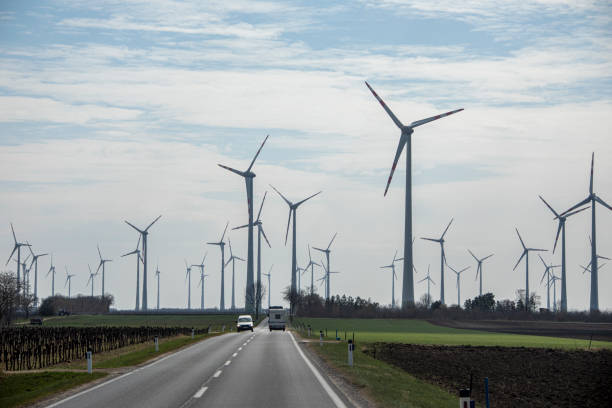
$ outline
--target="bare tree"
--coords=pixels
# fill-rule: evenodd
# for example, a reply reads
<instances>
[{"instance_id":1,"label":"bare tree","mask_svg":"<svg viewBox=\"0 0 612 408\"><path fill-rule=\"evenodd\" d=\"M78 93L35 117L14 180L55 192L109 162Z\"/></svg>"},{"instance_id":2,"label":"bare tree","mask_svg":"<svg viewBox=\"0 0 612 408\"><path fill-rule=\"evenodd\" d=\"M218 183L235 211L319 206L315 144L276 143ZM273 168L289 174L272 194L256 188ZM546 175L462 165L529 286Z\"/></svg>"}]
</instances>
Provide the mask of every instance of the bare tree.
<instances>
[{"instance_id":1,"label":"bare tree","mask_svg":"<svg viewBox=\"0 0 612 408\"><path fill-rule=\"evenodd\" d=\"M14 313L17 307L20 294L20 289L17 284L17 279L15 274L10 271L2 271L0 274L0 325L10 325Z\"/></svg>"}]
</instances>

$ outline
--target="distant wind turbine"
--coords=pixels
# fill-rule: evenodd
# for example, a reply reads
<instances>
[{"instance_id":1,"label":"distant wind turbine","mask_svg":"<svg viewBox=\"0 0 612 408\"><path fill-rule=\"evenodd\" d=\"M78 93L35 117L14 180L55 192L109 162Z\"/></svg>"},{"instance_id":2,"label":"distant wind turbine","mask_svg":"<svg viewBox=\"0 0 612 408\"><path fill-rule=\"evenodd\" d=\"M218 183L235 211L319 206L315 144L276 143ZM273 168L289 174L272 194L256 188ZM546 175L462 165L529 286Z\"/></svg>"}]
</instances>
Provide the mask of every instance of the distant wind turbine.
<instances>
[{"instance_id":1,"label":"distant wind turbine","mask_svg":"<svg viewBox=\"0 0 612 408\"><path fill-rule=\"evenodd\" d=\"M541 284L546 276L547 280L547 309L550 310L550 290L551 276L553 269L562 266L560 265L550 265L546 264L546 263L540 254L538 254L539 258L545 267L544 275L543 273L540 283Z\"/></svg>"},{"instance_id":2,"label":"distant wind turbine","mask_svg":"<svg viewBox=\"0 0 612 408\"><path fill-rule=\"evenodd\" d=\"M46 253L36 255L33 251L31 246L28 246L29 249L32 256L32 260L30 266L30 270L34 265L34 293L35 303L38 304L37 288L38 274L38 259L41 257L49 255Z\"/></svg>"},{"instance_id":3,"label":"distant wind turbine","mask_svg":"<svg viewBox=\"0 0 612 408\"><path fill-rule=\"evenodd\" d=\"M67 267L65 265L66 275L65 288L67 282L68 286L68 297L70 300L71 296L71 279L75 276L77 275L73 274L69 274L68 271Z\"/></svg>"},{"instance_id":4,"label":"distant wind turbine","mask_svg":"<svg viewBox=\"0 0 612 408\"><path fill-rule=\"evenodd\" d=\"M460 308L461 307L460 296L460 277L463 272L470 268L469 266L462 269L463 270L458 271L454 269L454 268L447 264L447 265L456 275L456 283L458 300L457 304Z\"/></svg>"},{"instance_id":5,"label":"distant wind turbine","mask_svg":"<svg viewBox=\"0 0 612 408\"><path fill-rule=\"evenodd\" d=\"M395 263L399 261L403 260L403 258L397 258L397 249L396 251L391 264L379 267L383 269L387 268L392 270L391 278L392 282L392 303L391 301L392 308L396 308L395 295L395 283L394 283L397 278L397 276L395 270Z\"/></svg>"},{"instance_id":6,"label":"distant wind turbine","mask_svg":"<svg viewBox=\"0 0 612 408\"><path fill-rule=\"evenodd\" d=\"M94 297L94 278L97 274L97 272L95 273L93 273L89 264L88 263L89 273L89 278L87 282L86 287L88 286L91 281L91 297Z\"/></svg>"},{"instance_id":7,"label":"distant wind turbine","mask_svg":"<svg viewBox=\"0 0 612 408\"><path fill-rule=\"evenodd\" d=\"M125 220L126 223L140 233L142 240L142 247L143 269L143 280L142 303L142 310L148 310L147 301L147 271L148 261L147 263L148 255L148 249L147 245L148 231L151 227L154 224L162 217L160 215L143 230L139 229L132 224Z\"/></svg>"},{"instance_id":8,"label":"distant wind turbine","mask_svg":"<svg viewBox=\"0 0 612 408\"><path fill-rule=\"evenodd\" d=\"M312 295L314 292L314 272L313 270L315 265L320 267L320 265L313 261L312 260L311 256L310 245L308 246L309 262L305 269L306 269L310 268L311 272L311 277L310 294Z\"/></svg>"},{"instance_id":9,"label":"distant wind turbine","mask_svg":"<svg viewBox=\"0 0 612 408\"><path fill-rule=\"evenodd\" d=\"M271 272L274 265L273 264L270 268L268 273L266 274L262 274L268 278L268 310L270 309L270 305L271 289Z\"/></svg>"},{"instance_id":10,"label":"distant wind turbine","mask_svg":"<svg viewBox=\"0 0 612 408\"><path fill-rule=\"evenodd\" d=\"M235 261L237 260L242 261L246 261L242 258L234 255L232 251L231 240L228 239L229 246L230 252L230 257L226 263L225 266L227 266L231 261L232 265L232 282L231 309L234 310L236 309L235 300ZM245 306L246 308L246 303Z\"/></svg>"},{"instance_id":11,"label":"distant wind turbine","mask_svg":"<svg viewBox=\"0 0 612 408\"><path fill-rule=\"evenodd\" d=\"M156 307L158 311L160 308L160 271L158 265L156 268L155 275L157 278L157 303Z\"/></svg>"},{"instance_id":12,"label":"distant wind turbine","mask_svg":"<svg viewBox=\"0 0 612 408\"><path fill-rule=\"evenodd\" d=\"M462 111L463 108L447 112L442 114L412 122L408 125L404 125L371 87L366 81L366 85L390 117L395 124L401 131L401 135L385 190L384 195L386 195L401 154L405 146L406 148L406 175L405 198L405 223L404 246L403 282L402 295L402 308L409 304L414 304L414 283L412 269L414 264L413 259L411 242L412 236L412 170L411 161L412 157L411 138L415 128L422 125L453 114Z\"/></svg>"},{"instance_id":13,"label":"distant wind turbine","mask_svg":"<svg viewBox=\"0 0 612 408\"><path fill-rule=\"evenodd\" d=\"M335 233L331 240L326 249L316 248L318 247L314 247L312 248L316 250L325 253L326 259L326 266L324 266L324 268L326 272L326 300L329 300L331 294L330 291L330 252L331 252L330 248L337 235L337 233Z\"/></svg>"},{"instance_id":14,"label":"distant wind turbine","mask_svg":"<svg viewBox=\"0 0 612 408\"><path fill-rule=\"evenodd\" d=\"M186 273L185 278L188 288L188 301L187 305L189 310L191 309L191 268L188 264L186 260L184 260L186 269Z\"/></svg>"},{"instance_id":15,"label":"distant wind turbine","mask_svg":"<svg viewBox=\"0 0 612 408\"><path fill-rule=\"evenodd\" d=\"M476 278L477 280L480 276L479 287L479 296L482 296L482 266L483 261L493 256L495 254L491 254L485 257L480 259L476 257L472 251L468 249L468 251L473 257L477 262L477 269Z\"/></svg>"},{"instance_id":16,"label":"distant wind turbine","mask_svg":"<svg viewBox=\"0 0 612 408\"><path fill-rule=\"evenodd\" d=\"M245 309L250 312L254 312L256 307L255 302L254 273L253 248L253 180L256 175L251 170L256 160L269 136L267 135L250 164L246 171L240 171L224 165L218 164L221 167L234 173L239 175L245 179L247 196L248 212L248 240L247 263L247 279L246 286L247 288L245 302Z\"/></svg>"},{"instance_id":17,"label":"distant wind turbine","mask_svg":"<svg viewBox=\"0 0 612 408\"><path fill-rule=\"evenodd\" d=\"M98 267L96 272L99 272L100 268L102 268L102 296L104 296L105 290L105 266L106 262L112 262L112 259L103 259L100 249L99 244L97 247L100 259Z\"/></svg>"},{"instance_id":18,"label":"distant wind turbine","mask_svg":"<svg viewBox=\"0 0 612 408\"><path fill-rule=\"evenodd\" d=\"M427 299L431 304L430 287L430 283L433 283L435 286L435 282L431 279L430 274L430 265L428 265L428 272L425 278L421 279L418 283L425 281L427 281ZM404 262L405 264L405 259Z\"/></svg>"},{"instance_id":19,"label":"distant wind turbine","mask_svg":"<svg viewBox=\"0 0 612 408\"><path fill-rule=\"evenodd\" d=\"M445 304L444 278L444 267L446 258L444 248L444 241L445 243L444 237L454 219L452 219L449 223L443 233L439 239L431 238L421 238L421 239L440 243L441 253L440 268L441 272L440 274L441 278L440 297L440 303Z\"/></svg>"},{"instance_id":20,"label":"distant wind turbine","mask_svg":"<svg viewBox=\"0 0 612 408\"><path fill-rule=\"evenodd\" d=\"M196 267L200 269L200 281L197 286L201 286L201 310L204 310L204 277L209 275L204 274L205 265L205 261L207 254L206 252L200 264L195 264L190 266L195 267Z\"/></svg>"},{"instance_id":21,"label":"distant wind turbine","mask_svg":"<svg viewBox=\"0 0 612 408\"><path fill-rule=\"evenodd\" d=\"M225 310L224 286L224 275L225 261L224 252L225 242L223 241L229 224L229 221L227 223L222 236L219 242L209 242L206 244L212 245L216 245L220 247L221 253L221 285L220 306L220 310Z\"/></svg>"},{"instance_id":22,"label":"distant wind turbine","mask_svg":"<svg viewBox=\"0 0 612 408\"><path fill-rule=\"evenodd\" d=\"M124 257L135 254L136 255L137 271L136 292L136 296L135 309L137 312L140 308L140 263L143 261L141 256L141 252L139 248L140 244L141 237L139 234L138 242L135 250L134 250L121 256Z\"/></svg>"},{"instance_id":23,"label":"distant wind turbine","mask_svg":"<svg viewBox=\"0 0 612 408\"><path fill-rule=\"evenodd\" d=\"M27 243L22 243L18 242L12 223L10 223L12 233L14 240L14 247L6 263L7 266L16 251L17 253L17 287L20 288L20 279L21 257L21 246L31 246ZM25 268L24 273L25 275Z\"/></svg>"},{"instance_id":24,"label":"distant wind turbine","mask_svg":"<svg viewBox=\"0 0 612 408\"><path fill-rule=\"evenodd\" d=\"M51 258L50 267L46 275L47 276L48 276L50 272L52 275L52 285L51 296L55 296L55 292L54 285L56 270L55 266L53 264L53 257L51 253Z\"/></svg>"},{"instance_id":25,"label":"distant wind turbine","mask_svg":"<svg viewBox=\"0 0 612 408\"><path fill-rule=\"evenodd\" d=\"M523 248L523 252L513 269L515 271L523 257L527 260L525 261L526 269L526 279L525 290L526 290L525 297L526 295L525 302L525 310L529 310L529 300L530 296L529 291L529 251L540 252L548 251L545 249L527 248L524 243L517 228L515 228L519 239Z\"/></svg>"}]
</instances>

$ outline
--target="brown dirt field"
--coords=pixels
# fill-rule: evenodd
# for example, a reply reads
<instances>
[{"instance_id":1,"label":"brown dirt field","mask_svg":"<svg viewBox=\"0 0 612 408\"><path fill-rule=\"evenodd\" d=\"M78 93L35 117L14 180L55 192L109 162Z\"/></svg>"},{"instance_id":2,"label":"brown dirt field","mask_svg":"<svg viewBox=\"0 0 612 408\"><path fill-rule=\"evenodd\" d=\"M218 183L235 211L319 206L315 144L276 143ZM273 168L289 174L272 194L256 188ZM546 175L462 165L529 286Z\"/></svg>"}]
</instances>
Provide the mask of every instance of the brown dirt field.
<instances>
[{"instance_id":1,"label":"brown dirt field","mask_svg":"<svg viewBox=\"0 0 612 408\"><path fill-rule=\"evenodd\" d=\"M365 352L374 357L396 366L417 377L458 395L458 389L469 388L470 371L473 373L473 398L477 401L477 405L484 406L484 377L489 377L489 391L491 406L498 407L599 407L608 406L612 400L612 352L607 350L587 351L535 348L412 345L391 343L377 343L366 346Z\"/></svg>"},{"instance_id":2,"label":"brown dirt field","mask_svg":"<svg viewBox=\"0 0 612 408\"><path fill-rule=\"evenodd\" d=\"M462 329L469 329L507 333L569 338L584 339L588 340L592 337L593 340L612 341L612 323L567 322L545 321L523 321L501 320L473 320L469 321L461 320L428 320L433 324L448 327Z\"/></svg>"}]
</instances>

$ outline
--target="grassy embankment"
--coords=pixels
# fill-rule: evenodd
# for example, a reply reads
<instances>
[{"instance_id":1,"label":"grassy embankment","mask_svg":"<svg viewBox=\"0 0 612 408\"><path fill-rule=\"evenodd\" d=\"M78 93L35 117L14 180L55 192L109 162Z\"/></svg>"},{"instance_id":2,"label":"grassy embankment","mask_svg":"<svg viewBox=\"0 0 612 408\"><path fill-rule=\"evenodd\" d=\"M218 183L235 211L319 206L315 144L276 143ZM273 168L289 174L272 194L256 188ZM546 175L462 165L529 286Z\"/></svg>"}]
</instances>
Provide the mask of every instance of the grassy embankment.
<instances>
[{"instance_id":1,"label":"grassy embankment","mask_svg":"<svg viewBox=\"0 0 612 408\"><path fill-rule=\"evenodd\" d=\"M493 333L436 326L422 320L394 319L356 319L304 318L296 321L312 327L312 340L319 339L319 330L327 331L326 341L322 347L316 341L310 344L310 348L318 354L352 383L363 389L366 395L384 407L421 407L425 408L444 407L456 407L457 397L433 385L418 379L402 370L375 359L362 352L363 343L382 342L394 342L424 344L454 345L511 346L541 347L586 348L589 341L560 338ZM352 338L354 330L356 347L354 356L355 362L353 368L347 365L347 345L344 341L334 342L337 328L340 339L344 340L346 331L347 340ZM612 342L594 342L591 347L612 348ZM302 336L307 337L307 333L301 332Z\"/></svg>"}]
</instances>

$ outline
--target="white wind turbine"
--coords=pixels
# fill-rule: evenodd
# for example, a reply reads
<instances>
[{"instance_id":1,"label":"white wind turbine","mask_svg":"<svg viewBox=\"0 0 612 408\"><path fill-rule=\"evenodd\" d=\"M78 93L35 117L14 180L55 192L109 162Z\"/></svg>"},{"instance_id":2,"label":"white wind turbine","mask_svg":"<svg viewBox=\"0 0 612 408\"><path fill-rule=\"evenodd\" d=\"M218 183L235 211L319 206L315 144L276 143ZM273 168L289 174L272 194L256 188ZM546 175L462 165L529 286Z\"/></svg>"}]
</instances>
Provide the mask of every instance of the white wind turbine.
<instances>
[{"instance_id":1,"label":"white wind turbine","mask_svg":"<svg viewBox=\"0 0 612 408\"><path fill-rule=\"evenodd\" d=\"M270 305L271 287L271 272L274 265L273 264L270 268L268 273L266 274L267 273L262 274L268 278L268 310L270 309Z\"/></svg>"},{"instance_id":2,"label":"white wind turbine","mask_svg":"<svg viewBox=\"0 0 612 408\"><path fill-rule=\"evenodd\" d=\"M184 260L186 269L186 272L185 279L188 286L188 309L191 309L191 268L188 264L186 260Z\"/></svg>"},{"instance_id":3,"label":"white wind turbine","mask_svg":"<svg viewBox=\"0 0 612 408\"><path fill-rule=\"evenodd\" d=\"M68 297L70 300L71 296L71 279L75 276L77 275L73 274L69 274L68 271L67 267L65 265L66 275L66 279L64 289L67 283L68 285Z\"/></svg>"},{"instance_id":4,"label":"white wind turbine","mask_svg":"<svg viewBox=\"0 0 612 408\"><path fill-rule=\"evenodd\" d=\"M97 274L97 272L95 273L93 273L89 264L88 263L89 273L89 278L87 282L86 287L88 286L91 281L91 296L94 297L94 285L95 279L94 279Z\"/></svg>"},{"instance_id":5,"label":"white wind turbine","mask_svg":"<svg viewBox=\"0 0 612 408\"><path fill-rule=\"evenodd\" d=\"M317 263L313 261L312 262L310 247L309 245L308 247L309 262L307 265L305 269L307 270L309 267L311 271L311 277L310 294L312 295L314 292L314 272L313 270L315 265L318 266L322 266Z\"/></svg>"},{"instance_id":6,"label":"white wind turbine","mask_svg":"<svg viewBox=\"0 0 612 408\"><path fill-rule=\"evenodd\" d=\"M136 256L137 269L136 292L135 310L138 311L140 307L140 263L142 262L142 258L140 254L141 253L140 248L140 244L141 236L139 235L137 244L136 249L121 256L124 257L135 254Z\"/></svg>"},{"instance_id":7,"label":"white wind turbine","mask_svg":"<svg viewBox=\"0 0 612 408\"><path fill-rule=\"evenodd\" d=\"M546 276L547 280L547 310L550 310L550 291L551 275L553 272L554 268L560 267L562 265L550 265L546 264L546 263L540 254L538 254L539 258L545 267L544 275L543 273L540 283L541 284Z\"/></svg>"},{"instance_id":8,"label":"white wind turbine","mask_svg":"<svg viewBox=\"0 0 612 408\"><path fill-rule=\"evenodd\" d=\"M388 268L392 270L392 274L391 278L392 282L392 308L396 308L395 295L395 285L394 281L398 278L397 277L395 270L395 263L404 259L402 258L397 258L397 250L396 250L392 263L388 265L382 266L379 268L383 269Z\"/></svg>"},{"instance_id":9,"label":"white wind turbine","mask_svg":"<svg viewBox=\"0 0 612 408\"><path fill-rule=\"evenodd\" d=\"M428 271L426 277L419 281L417 282L419 283L425 281L427 281L427 301L430 305L431 303L430 289L430 285L432 282L435 286L435 283L430 276L430 265L428 265ZM405 264L405 259L404 262Z\"/></svg>"},{"instance_id":10,"label":"white wind turbine","mask_svg":"<svg viewBox=\"0 0 612 408\"><path fill-rule=\"evenodd\" d=\"M31 245L28 247L32 256L32 260L30 266L30 271L33 265L34 265L35 269L34 280L34 294L35 302L37 305L38 301L37 291L38 271L38 259L41 257L49 255L46 253L36 255L33 251Z\"/></svg>"},{"instance_id":11,"label":"white wind turbine","mask_svg":"<svg viewBox=\"0 0 612 408\"><path fill-rule=\"evenodd\" d=\"M225 262L224 251L225 243L223 240L229 224L229 221L227 223L222 236L219 242L209 242L206 244L212 245L216 245L220 247L221 253L221 285L220 306L220 310L225 310L224 284L224 274Z\"/></svg>"},{"instance_id":12,"label":"white wind turbine","mask_svg":"<svg viewBox=\"0 0 612 408\"><path fill-rule=\"evenodd\" d=\"M482 276L483 272L482 267L482 263L487 259L493 256L495 254L491 254L485 257L480 259L476 257L472 251L468 249L468 251L473 257L477 262L477 269L476 278L477 280L480 276L479 287L479 296L482 296Z\"/></svg>"},{"instance_id":13,"label":"white wind turbine","mask_svg":"<svg viewBox=\"0 0 612 408\"><path fill-rule=\"evenodd\" d=\"M422 238L420 239L436 242L440 244L441 252L441 258L440 262L441 276L440 301L443 304L445 304L444 275L444 267L446 259L444 247L444 239L445 235L448 230L454 219L453 217L449 223L443 233L439 239L431 238Z\"/></svg>"},{"instance_id":14,"label":"white wind turbine","mask_svg":"<svg viewBox=\"0 0 612 408\"><path fill-rule=\"evenodd\" d=\"M225 266L227 266L231 261L232 265L232 287L231 294L232 292L231 299L231 309L234 310L236 309L235 302L235 261L237 260L241 261L245 261L243 258L233 255L231 243L231 240L228 239L229 246L230 252L230 257L226 263ZM246 305L245 303L245 307L246 309Z\"/></svg>"},{"instance_id":15,"label":"white wind turbine","mask_svg":"<svg viewBox=\"0 0 612 408\"><path fill-rule=\"evenodd\" d=\"M105 288L105 266L106 262L112 262L112 259L103 259L100 249L98 244L97 248L99 255L100 261L97 270L98 273L101 267L102 269L102 296L104 296Z\"/></svg>"},{"instance_id":16,"label":"white wind turbine","mask_svg":"<svg viewBox=\"0 0 612 408\"><path fill-rule=\"evenodd\" d=\"M240 171L224 165L218 164L221 167L234 173L239 175L245 179L247 196L248 212L248 240L247 263L247 276L245 300L245 307L246 311L255 312L255 307L254 269L253 256L253 180L256 175L251 170L256 160L269 136L267 135L250 164L246 171Z\"/></svg>"},{"instance_id":17,"label":"white wind turbine","mask_svg":"<svg viewBox=\"0 0 612 408\"><path fill-rule=\"evenodd\" d=\"M517 228L515 228L520 241L523 248L523 251L521 256L512 270L516 270L521 260L525 257L526 259L525 263L526 265L526 280L525 291L526 289L525 297L526 297L524 306L525 310L529 310L529 297L530 299L529 290L529 251L541 252L548 251L545 249L527 248L524 243Z\"/></svg>"},{"instance_id":18,"label":"white wind turbine","mask_svg":"<svg viewBox=\"0 0 612 408\"><path fill-rule=\"evenodd\" d=\"M324 266L324 268L326 272L326 279L327 277L326 286L326 299L327 301L330 297L331 293L330 292L330 252L331 252L330 248L337 235L337 233L335 233L331 240L326 249L316 248L318 247L314 247L312 248L316 250L325 253L326 259L326 265L328 266ZM336 273L338 272L334 272L332 273Z\"/></svg>"},{"instance_id":19,"label":"white wind turbine","mask_svg":"<svg viewBox=\"0 0 612 408\"><path fill-rule=\"evenodd\" d=\"M469 266L462 269L463 270L458 271L454 269L454 268L447 264L447 265L456 275L456 283L458 300L457 304L460 308L461 307L460 296L460 277L463 272L470 268Z\"/></svg>"},{"instance_id":20,"label":"white wind turbine","mask_svg":"<svg viewBox=\"0 0 612 408\"><path fill-rule=\"evenodd\" d=\"M200 280L197 286L201 286L201 310L204 310L204 277L209 275L204 274L205 265L205 261L207 254L206 252L201 262L201 264L194 264L190 266L192 267L196 267L200 269Z\"/></svg>"},{"instance_id":21,"label":"white wind turbine","mask_svg":"<svg viewBox=\"0 0 612 408\"><path fill-rule=\"evenodd\" d=\"M401 135L385 190L384 195L386 195L401 154L405 146L406 150L406 175L405 198L405 223L404 246L403 282L402 295L402 307L410 304L414 304L414 283L412 266L414 265L413 260L411 241L412 239L412 172L411 161L412 155L411 142L411 138L415 128L422 125L461 111L463 108L441 114L413 122L408 125L404 125L370 86L366 81L366 85L396 125L401 131Z\"/></svg>"},{"instance_id":22,"label":"white wind turbine","mask_svg":"<svg viewBox=\"0 0 612 408\"><path fill-rule=\"evenodd\" d=\"M55 296L55 292L54 283L55 279L56 269L53 263L53 256L51 253L51 258L50 267L46 275L47 277L51 272L52 276L52 285L51 296Z\"/></svg>"},{"instance_id":23,"label":"white wind turbine","mask_svg":"<svg viewBox=\"0 0 612 408\"><path fill-rule=\"evenodd\" d=\"M157 278L157 304L156 307L158 311L160 307L160 271L158 265L156 268L155 275Z\"/></svg>"}]
</instances>

